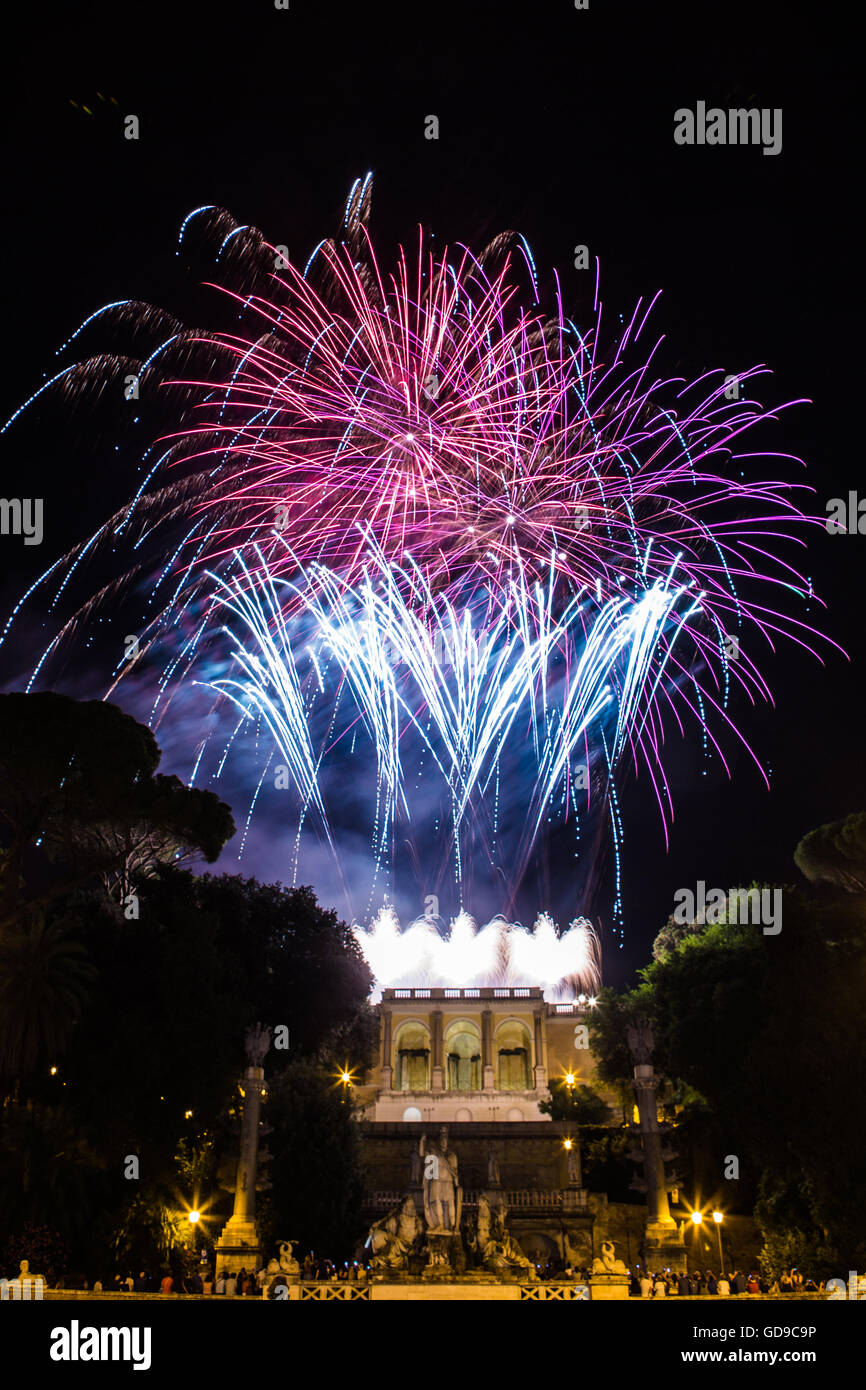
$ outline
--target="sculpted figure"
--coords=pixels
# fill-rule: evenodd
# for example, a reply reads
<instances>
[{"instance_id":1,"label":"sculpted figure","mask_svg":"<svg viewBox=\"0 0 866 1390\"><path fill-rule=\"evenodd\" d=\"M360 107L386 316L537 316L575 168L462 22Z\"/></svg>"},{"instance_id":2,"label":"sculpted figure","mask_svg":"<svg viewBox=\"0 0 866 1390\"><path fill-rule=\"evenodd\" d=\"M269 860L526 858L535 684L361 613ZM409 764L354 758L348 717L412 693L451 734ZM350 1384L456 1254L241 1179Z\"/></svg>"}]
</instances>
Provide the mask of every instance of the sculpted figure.
<instances>
[{"instance_id":1,"label":"sculpted figure","mask_svg":"<svg viewBox=\"0 0 866 1390\"><path fill-rule=\"evenodd\" d=\"M462 1205L462 1190L459 1183L458 1161L455 1153L448 1148L448 1127L442 1126L439 1131L437 1142L428 1142L426 1134L422 1135L419 1145L419 1152L424 1163L423 1180L424 1213L429 1232L454 1234L459 1228Z\"/></svg>"},{"instance_id":2,"label":"sculpted figure","mask_svg":"<svg viewBox=\"0 0 866 1390\"><path fill-rule=\"evenodd\" d=\"M371 1264L374 1269L405 1270L408 1266L408 1258L423 1230L423 1225L417 1214L412 1196L407 1196L399 1207L371 1226L368 1241L371 1252Z\"/></svg>"},{"instance_id":3,"label":"sculpted figure","mask_svg":"<svg viewBox=\"0 0 866 1390\"><path fill-rule=\"evenodd\" d=\"M245 1049L248 1062L250 1066L262 1067L265 1056L270 1046L270 1029L257 1022L254 1027L250 1026L246 1031L245 1038Z\"/></svg>"},{"instance_id":4,"label":"sculpted figure","mask_svg":"<svg viewBox=\"0 0 866 1390\"><path fill-rule=\"evenodd\" d=\"M626 1266L623 1261L615 1257L615 1244L611 1241L604 1241L601 1247L601 1257L596 1257L593 1262L592 1269L592 1274L627 1274Z\"/></svg>"}]
</instances>

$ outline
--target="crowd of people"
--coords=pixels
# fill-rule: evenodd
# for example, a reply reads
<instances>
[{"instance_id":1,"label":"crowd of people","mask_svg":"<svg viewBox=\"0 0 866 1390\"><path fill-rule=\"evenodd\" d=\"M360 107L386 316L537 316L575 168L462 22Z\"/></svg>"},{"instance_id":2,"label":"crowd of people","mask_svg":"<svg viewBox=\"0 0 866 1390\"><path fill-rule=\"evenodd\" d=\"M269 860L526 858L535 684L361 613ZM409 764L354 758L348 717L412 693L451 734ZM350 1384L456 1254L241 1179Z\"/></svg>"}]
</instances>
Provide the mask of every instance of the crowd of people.
<instances>
[{"instance_id":1,"label":"crowd of people","mask_svg":"<svg viewBox=\"0 0 866 1390\"><path fill-rule=\"evenodd\" d=\"M758 1295L825 1293L825 1286L795 1269L772 1281L755 1272L732 1271L718 1274L711 1270L678 1273L670 1270L653 1274L639 1269L630 1274L630 1296L645 1298ZM169 1272L158 1276L141 1270L138 1275L117 1273L107 1286L97 1278L91 1290L98 1295L106 1288L116 1292L177 1294L233 1297L261 1297L268 1276L264 1267L256 1271L242 1269L238 1272L205 1270L199 1272L175 1275ZM356 1260L339 1263L310 1251L300 1264L300 1276L303 1281L367 1283L371 1278L371 1267ZM535 1268L540 1280L591 1282L591 1272L554 1259L543 1261L538 1257ZM66 1288L64 1279L48 1279L49 1287ZM87 1279L71 1287L91 1288Z\"/></svg>"},{"instance_id":2,"label":"crowd of people","mask_svg":"<svg viewBox=\"0 0 866 1390\"><path fill-rule=\"evenodd\" d=\"M716 1274L713 1270L675 1273L669 1270L652 1274L645 1270L631 1275L630 1296L647 1298L709 1296L766 1295L816 1293L825 1292L823 1280L820 1284L795 1269L785 1273L778 1279L770 1280L754 1271L748 1274L737 1270Z\"/></svg>"}]
</instances>

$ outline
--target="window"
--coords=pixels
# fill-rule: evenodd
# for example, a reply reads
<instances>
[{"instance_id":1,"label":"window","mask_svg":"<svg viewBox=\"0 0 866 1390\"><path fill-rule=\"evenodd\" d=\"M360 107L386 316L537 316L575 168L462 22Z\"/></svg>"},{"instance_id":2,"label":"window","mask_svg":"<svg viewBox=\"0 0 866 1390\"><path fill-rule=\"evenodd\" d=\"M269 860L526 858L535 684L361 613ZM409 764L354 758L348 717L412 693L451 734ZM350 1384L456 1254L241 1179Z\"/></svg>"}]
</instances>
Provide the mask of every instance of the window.
<instances>
[{"instance_id":1,"label":"window","mask_svg":"<svg viewBox=\"0 0 866 1390\"><path fill-rule=\"evenodd\" d=\"M445 1033L446 1088L450 1091L472 1091L481 1089L481 1046L480 1031L474 1023L463 1020L450 1024Z\"/></svg>"},{"instance_id":2,"label":"window","mask_svg":"<svg viewBox=\"0 0 866 1390\"><path fill-rule=\"evenodd\" d=\"M395 1071L395 1089L402 1091L425 1091L429 1089L429 1061L430 1053L429 1034L426 1026L419 1022L411 1021L401 1025L396 1034L395 1043L396 1066Z\"/></svg>"},{"instance_id":3,"label":"window","mask_svg":"<svg viewBox=\"0 0 866 1390\"><path fill-rule=\"evenodd\" d=\"M496 1034L496 1045L498 1065L498 1089L502 1091L519 1091L531 1089L530 1070L530 1039L528 1027L518 1020L509 1020L501 1024Z\"/></svg>"}]
</instances>

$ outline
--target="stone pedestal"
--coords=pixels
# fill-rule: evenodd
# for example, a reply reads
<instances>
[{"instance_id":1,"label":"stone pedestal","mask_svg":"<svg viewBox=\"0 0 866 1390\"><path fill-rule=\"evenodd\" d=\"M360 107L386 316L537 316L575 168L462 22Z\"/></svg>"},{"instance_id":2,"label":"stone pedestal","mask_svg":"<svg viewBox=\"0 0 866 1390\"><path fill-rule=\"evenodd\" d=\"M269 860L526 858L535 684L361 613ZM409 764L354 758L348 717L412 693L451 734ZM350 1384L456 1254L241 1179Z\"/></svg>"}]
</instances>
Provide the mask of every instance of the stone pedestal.
<instances>
[{"instance_id":1,"label":"stone pedestal","mask_svg":"<svg viewBox=\"0 0 866 1390\"><path fill-rule=\"evenodd\" d=\"M592 1274L589 1282L590 1286L590 1297L592 1301L607 1301L629 1299L629 1279L627 1275L619 1274Z\"/></svg>"},{"instance_id":2,"label":"stone pedestal","mask_svg":"<svg viewBox=\"0 0 866 1390\"><path fill-rule=\"evenodd\" d=\"M645 1265L652 1274L669 1269L676 1273L685 1272L687 1268L687 1257L683 1237L674 1219L647 1222L644 1240Z\"/></svg>"},{"instance_id":3,"label":"stone pedestal","mask_svg":"<svg viewBox=\"0 0 866 1390\"><path fill-rule=\"evenodd\" d=\"M232 1216L215 1244L216 1272L236 1273L242 1268L248 1271L255 1271L261 1268L261 1255L259 1238L255 1220Z\"/></svg>"}]
</instances>

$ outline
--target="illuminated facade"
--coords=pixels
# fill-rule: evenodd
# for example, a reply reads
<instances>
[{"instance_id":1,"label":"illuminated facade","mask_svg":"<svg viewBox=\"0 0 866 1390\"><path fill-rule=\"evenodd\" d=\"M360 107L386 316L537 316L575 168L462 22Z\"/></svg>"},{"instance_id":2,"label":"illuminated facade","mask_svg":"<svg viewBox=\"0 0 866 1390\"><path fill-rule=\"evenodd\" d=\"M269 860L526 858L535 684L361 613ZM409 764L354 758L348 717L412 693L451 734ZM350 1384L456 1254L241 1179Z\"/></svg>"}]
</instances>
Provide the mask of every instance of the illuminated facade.
<instances>
[{"instance_id":1,"label":"illuminated facade","mask_svg":"<svg viewBox=\"0 0 866 1390\"><path fill-rule=\"evenodd\" d=\"M590 1083L595 1073L587 1042L588 1002L548 1003L540 988L511 986L466 988L409 988L385 990L378 1008L380 1028L378 1061L357 1091L364 1121L391 1123L551 1122L539 1109L539 1102L549 1097L549 1082L572 1075L576 1085Z\"/></svg>"}]
</instances>

